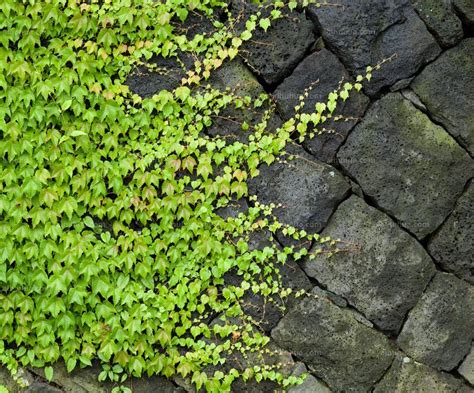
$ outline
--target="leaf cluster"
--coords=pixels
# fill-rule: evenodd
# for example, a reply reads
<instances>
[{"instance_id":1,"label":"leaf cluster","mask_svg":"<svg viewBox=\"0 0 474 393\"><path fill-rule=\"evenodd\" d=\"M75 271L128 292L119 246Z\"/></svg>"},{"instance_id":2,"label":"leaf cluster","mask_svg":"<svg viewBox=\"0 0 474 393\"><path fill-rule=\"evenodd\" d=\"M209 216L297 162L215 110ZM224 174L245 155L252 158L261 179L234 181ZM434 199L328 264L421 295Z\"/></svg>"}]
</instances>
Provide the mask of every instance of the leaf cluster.
<instances>
[{"instance_id":1,"label":"leaf cluster","mask_svg":"<svg viewBox=\"0 0 474 393\"><path fill-rule=\"evenodd\" d=\"M216 115L231 106L244 111L258 109L263 102L249 97L237 99L230 92L204 86L213 71L236 56L242 42L250 39L255 28L269 29L286 7L295 8L295 3L276 2L268 18L250 17L243 32L235 33L213 16L228 11L226 2L214 0L100 0L3 0L0 14L0 314L0 361L14 372L18 366L45 367L46 378L54 379L53 362L64 361L68 371L89 366L97 359L104 366L98 379L122 382L129 376L159 375L189 377L199 390L226 391L237 377L276 380L285 385L296 380L283 378L276 369L257 366L239 370L207 372L210 366L222 364L229 352L262 349L269 340L262 333L248 334L252 322L209 324L214 317L228 318L242 316L241 300L248 291L269 296L281 294L283 290L278 279L278 265L290 258L304 256L290 248L268 247L253 250L248 245L253 232L267 230L272 234L284 227L272 214L272 207L251 203L250 208L233 217L223 218L218 211L248 196L247 179L257 175L259 165L272 163L283 151L295 131L303 138L309 121L316 126L330 116L339 99L347 99L349 85L317 107L315 114L295 116L274 132L268 130L265 118L246 143L206 134ZM131 92L125 83L128 73L156 56L172 57L185 51L197 59L177 89L142 98ZM176 29L192 13L200 13L212 20L215 30L213 34L197 34L191 39ZM287 234L319 242L319 237L286 227ZM225 278L231 271L242 278L240 285L226 285ZM232 340L238 336L240 346Z\"/></svg>"}]
</instances>

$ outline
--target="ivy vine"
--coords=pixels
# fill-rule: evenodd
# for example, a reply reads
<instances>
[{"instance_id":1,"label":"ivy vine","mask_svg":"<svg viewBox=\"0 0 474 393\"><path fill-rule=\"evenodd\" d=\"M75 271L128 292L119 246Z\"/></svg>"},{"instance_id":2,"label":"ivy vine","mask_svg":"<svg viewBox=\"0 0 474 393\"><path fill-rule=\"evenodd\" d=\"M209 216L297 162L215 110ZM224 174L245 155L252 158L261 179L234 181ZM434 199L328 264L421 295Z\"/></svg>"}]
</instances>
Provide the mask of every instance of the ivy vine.
<instances>
[{"instance_id":1,"label":"ivy vine","mask_svg":"<svg viewBox=\"0 0 474 393\"><path fill-rule=\"evenodd\" d=\"M262 249L249 249L249 240L256 231L271 237L279 230L291 237L320 244L316 252L337 252L340 243L280 223L273 215L274 206L264 206L251 196L249 209L234 216L222 217L218 211L248 196L247 179L258 175L260 165L268 165L284 155L287 143L312 135L352 90L360 90L362 78L355 84L345 83L328 96L328 102L316 104L313 114L298 113L275 131L268 128L268 115L256 125L241 124L240 129L252 133L246 142L205 134L216 116L228 107L241 110L271 108L271 97L243 97L206 85L213 71L237 56L242 43L250 40L255 29L267 30L275 19L309 2L279 1L262 4L260 11L246 19L244 31L237 32L214 16L218 13L231 17L227 2L215 0L3 0L0 10L0 292L0 362L15 373L19 367L44 367L46 378L53 379L51 364L63 360L68 371L89 366L97 359L103 367L98 379L121 383L129 376L157 375L188 377L197 388L212 392L228 391L236 378L272 379L287 387L300 379L286 376L273 367L256 364L241 370L208 371L227 360L229 353L263 351L269 340L242 311L242 298L249 292L267 297L292 295L290 290L281 286L278 271L288 258L299 259L308 255L308 249L281 248L274 242ZM152 57L174 57L186 52L196 60L177 88L144 98L132 93L124 81L136 67L146 66L153 70ZM178 30L192 12L210 18L216 31L189 38ZM240 277L239 285L225 284L225 278L230 272ZM219 317L219 323L209 323Z\"/></svg>"}]
</instances>

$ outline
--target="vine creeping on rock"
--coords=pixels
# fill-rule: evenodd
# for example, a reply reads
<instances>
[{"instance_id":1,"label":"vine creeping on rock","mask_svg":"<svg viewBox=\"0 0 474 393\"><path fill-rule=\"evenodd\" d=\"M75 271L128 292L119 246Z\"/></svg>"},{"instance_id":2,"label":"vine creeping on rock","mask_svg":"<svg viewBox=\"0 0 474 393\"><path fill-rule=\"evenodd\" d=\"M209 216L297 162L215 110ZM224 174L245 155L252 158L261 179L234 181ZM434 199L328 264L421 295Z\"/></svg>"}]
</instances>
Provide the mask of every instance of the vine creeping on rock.
<instances>
[{"instance_id":1,"label":"vine creeping on rock","mask_svg":"<svg viewBox=\"0 0 474 393\"><path fill-rule=\"evenodd\" d=\"M189 377L198 389L227 392L235 378L273 379L285 386L299 381L296 377L286 377L273 368L257 365L240 370L209 372L210 367L223 363L230 352L262 351L269 338L253 328L251 319L242 314L241 300L247 291L267 297L290 295L291 291L281 287L277 265L306 256L307 250L281 249L277 245L251 250L247 242L254 232L274 233L281 230L294 238L321 243L321 252L335 252L339 242L281 224L272 216L272 207L253 202L249 209L235 217L222 218L217 211L248 195L246 179L258 175L258 167L280 157L291 138L304 139L308 128L312 130L331 116L339 100L345 100L351 90L362 87L346 83L329 95L327 103L319 103L312 114L298 114L274 132L269 132L266 118L256 125L246 143L206 135L214 117L229 106L246 110L269 103L269 98L238 97L205 85L214 70L238 55L239 48L257 28L268 29L272 21L297 6L297 2L272 2L246 21L244 30L237 33L212 16L218 12L230 15L226 2L214 0L90 0L3 0L0 12L0 160L0 362L15 373L19 366L44 367L47 379L53 378L52 363L64 360L68 371L100 361L104 369L99 378L122 382L129 376L157 375ZM178 88L141 99L124 84L128 74L155 56L170 57L187 52L197 60ZM175 32L193 11L212 19L216 32L191 38ZM225 275L231 272L242 278L238 285L225 285ZM208 323L218 315L222 323Z\"/></svg>"}]
</instances>

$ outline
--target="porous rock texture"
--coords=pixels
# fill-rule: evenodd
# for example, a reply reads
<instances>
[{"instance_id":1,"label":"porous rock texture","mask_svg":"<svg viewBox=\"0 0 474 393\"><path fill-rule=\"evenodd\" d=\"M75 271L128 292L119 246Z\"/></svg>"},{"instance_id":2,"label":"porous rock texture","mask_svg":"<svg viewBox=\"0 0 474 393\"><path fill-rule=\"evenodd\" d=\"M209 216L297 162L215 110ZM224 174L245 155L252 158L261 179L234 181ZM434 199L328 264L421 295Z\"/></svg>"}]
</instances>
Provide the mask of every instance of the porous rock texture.
<instances>
[{"instance_id":1,"label":"porous rock texture","mask_svg":"<svg viewBox=\"0 0 474 393\"><path fill-rule=\"evenodd\" d=\"M260 329L268 333L274 328L282 317L285 309L286 311L295 304L295 298L292 296L286 298L282 298L278 295L265 299L262 295L248 292L242 297L242 307L245 312L252 317ZM311 291L312 285L309 279L302 270L298 264L289 259L285 264L279 266L279 273L282 283L285 288L290 288L295 291L302 290ZM261 250L265 247L271 247L273 243L269 240L273 235L267 231L263 231L252 233L249 240L249 250ZM242 277L231 273L226 277L226 283L233 285L240 285L243 279Z\"/></svg>"},{"instance_id":2,"label":"porous rock texture","mask_svg":"<svg viewBox=\"0 0 474 393\"><path fill-rule=\"evenodd\" d=\"M420 17L425 23L428 29L435 37L442 47L449 47L458 43L463 37L463 29L462 22L456 14L455 10L451 1L429 0L411 0L411 2Z\"/></svg>"},{"instance_id":3,"label":"porous rock texture","mask_svg":"<svg viewBox=\"0 0 474 393\"><path fill-rule=\"evenodd\" d=\"M192 67L194 62L192 58L185 54L181 54L176 57L164 58L160 56L152 58L148 67L144 66L137 67L127 78L126 83L132 92L144 98L149 98L163 90L172 90L180 86L182 78L186 76L186 70Z\"/></svg>"},{"instance_id":4,"label":"porous rock texture","mask_svg":"<svg viewBox=\"0 0 474 393\"><path fill-rule=\"evenodd\" d=\"M429 242L428 249L431 254L443 269L452 272L458 276L474 284L474 235L474 184L471 183L465 193L460 197L454 210L438 231Z\"/></svg>"},{"instance_id":5,"label":"porous rock texture","mask_svg":"<svg viewBox=\"0 0 474 393\"><path fill-rule=\"evenodd\" d=\"M330 258L319 255L315 260L290 261L281 269L284 284L296 290L304 290L309 294L286 300L286 314L277 302L269 306L258 296L246 298L247 310L260 324L255 327L270 334L274 356L263 360L268 364L285 363L284 373L298 375L306 371L311 373L302 385L288 389L290 393L373 392L415 393L474 392L474 294L473 237L474 55L474 0L338 0L331 6L310 6L305 10L299 7L270 27L267 34L259 29L234 60L226 63L207 81L215 87L232 89L238 95L256 97L266 91L272 93L275 103L245 114L230 107L204 132L247 143L252 127L246 132L235 125L244 120L251 126L260 123L269 109L268 130L272 133L293 114L300 95L314 82L302 111L309 111L315 102L322 101L343 81L352 81L367 68L387 58L392 59L373 72L371 82L363 84L366 95L353 93L335 112L352 119L346 122L327 122L319 127L335 130L304 141L301 146L288 146L288 153L296 157L260 167L261 175L251 182L250 188L263 202L283 204L274 211L282 222L341 239L344 250ZM3 367L0 371L0 382L12 392L60 392L83 393L110 392L113 384L97 382L97 366L66 374L62 363L55 366L53 384L47 383L41 370L22 370L20 376L31 385L26 390L18 386ZM131 91L145 97L176 87L195 61L180 54L178 59L153 58L158 68L134 70L127 80ZM156 377L129 380L134 393L195 391L189 381ZM190 40L197 34L212 34L213 26L193 11L180 29ZM272 392L279 387L270 381L236 383L232 392ZM228 0L231 12L249 14L254 8L249 0ZM222 209L221 216L234 216L249 207L245 198L235 208ZM251 239L251 247L265 247L270 234L264 233ZM245 362L259 362L253 355Z\"/></svg>"},{"instance_id":6,"label":"porous rock texture","mask_svg":"<svg viewBox=\"0 0 474 393\"><path fill-rule=\"evenodd\" d=\"M307 274L316 279L329 290L342 296L352 305L363 313L367 319L383 330L397 332L402 324L406 314L416 303L434 272L435 268L428 255L420 244L383 213L368 205L358 197L352 196L341 204L324 230L322 235L354 243L357 249L340 253L332 257L319 257L313 261L307 261L304 267Z\"/></svg>"},{"instance_id":7,"label":"porous rock texture","mask_svg":"<svg viewBox=\"0 0 474 393\"><path fill-rule=\"evenodd\" d=\"M327 299L319 297L307 298L290 310L273 331L272 336L276 343L289 351L305 362L311 371L328 383L331 388L337 391L354 392L362 392L369 391L371 386L380 379L393 360L394 353L387 338L382 334L360 323L348 310L340 308Z\"/></svg>"},{"instance_id":8,"label":"porous rock texture","mask_svg":"<svg viewBox=\"0 0 474 393\"><path fill-rule=\"evenodd\" d=\"M438 371L415 361L409 357L397 356L390 369L380 382L376 386L374 393L384 393L388 392L393 393L424 392L430 393L463 392L467 393L471 391L468 385L461 380L449 374Z\"/></svg>"},{"instance_id":9,"label":"porous rock texture","mask_svg":"<svg viewBox=\"0 0 474 393\"><path fill-rule=\"evenodd\" d=\"M427 108L430 115L434 120L443 125L446 129L472 156L474 152L474 37L462 41L458 46L445 52L435 61L424 69L422 73L416 77L411 87Z\"/></svg>"},{"instance_id":10,"label":"porous rock texture","mask_svg":"<svg viewBox=\"0 0 474 393\"><path fill-rule=\"evenodd\" d=\"M398 92L387 95L373 104L361 123L357 125L338 154L339 161L344 168L360 185L365 193L379 206L398 220L406 228L421 239L432 232L441 225L450 212L472 174L473 164L469 156L443 128L431 122L429 118L406 100Z\"/></svg>"},{"instance_id":11,"label":"porous rock texture","mask_svg":"<svg viewBox=\"0 0 474 393\"><path fill-rule=\"evenodd\" d=\"M287 147L288 157L287 161L274 163L269 166L263 164L260 168L260 175L249 182L249 192L258 196L260 202L269 204L273 203L282 205L274 210L274 214L282 223L292 225L307 231L316 232L321 230L336 207L348 193L350 186L341 174L334 167L317 160L300 147L292 144Z\"/></svg>"},{"instance_id":12,"label":"porous rock texture","mask_svg":"<svg viewBox=\"0 0 474 393\"><path fill-rule=\"evenodd\" d=\"M474 3L470 0L453 0L453 4L455 9L458 13L461 19L464 23L466 28L474 28Z\"/></svg>"},{"instance_id":13,"label":"porous rock texture","mask_svg":"<svg viewBox=\"0 0 474 393\"><path fill-rule=\"evenodd\" d=\"M326 385L319 380L314 377L313 375L309 374L306 378L302 384L292 387L288 391L288 393L330 393L331 391ZM300 376L302 374L307 372L307 369L304 363L297 363L292 374L292 375L296 376Z\"/></svg>"},{"instance_id":14,"label":"porous rock texture","mask_svg":"<svg viewBox=\"0 0 474 393\"><path fill-rule=\"evenodd\" d=\"M470 352L466 357L458 369L458 372L469 382L473 385L474 385L474 344Z\"/></svg>"},{"instance_id":15,"label":"porous rock texture","mask_svg":"<svg viewBox=\"0 0 474 393\"><path fill-rule=\"evenodd\" d=\"M326 103L328 95L342 82L353 82L345 68L335 55L326 49L323 49L310 55L301 62L289 77L280 84L273 94L277 102L277 107L284 121L295 115L295 108L299 103L299 98L308 88L308 95L304 102L302 113L314 113L316 103ZM369 102L368 98L363 94L357 94L351 96L337 108L332 117L344 116L344 118L336 121L330 120L323 127L332 132L323 133L314 138L309 138L303 143L305 148L318 159L327 163L333 163L338 149L358 120L363 114Z\"/></svg>"},{"instance_id":16,"label":"porous rock texture","mask_svg":"<svg viewBox=\"0 0 474 393\"><path fill-rule=\"evenodd\" d=\"M264 121L267 126L267 130L273 132L279 128L282 122L275 109L267 103L258 108L251 108L247 110L238 109L231 103L220 112L219 116L214 117L212 125L207 129L207 133L211 136L222 136L228 138L228 141L235 140L243 142L248 142L248 136L255 130L253 129ZM265 91L252 73L245 65L241 59L238 58L224 64L212 74L208 82L214 88L223 90L230 89L235 96L242 98L248 96L255 100ZM244 122L249 125L249 129L245 131L241 128Z\"/></svg>"},{"instance_id":17,"label":"porous rock texture","mask_svg":"<svg viewBox=\"0 0 474 393\"><path fill-rule=\"evenodd\" d=\"M368 65L374 65L386 59L392 58L380 71L375 73L366 90L370 95L376 94L383 88L392 85L396 82L414 75L423 65L432 60L439 54L440 50L439 46L411 5L409 0L342 0L335 3L339 6L309 6L309 14L329 48L338 56L352 74L363 74Z\"/></svg>"},{"instance_id":18,"label":"porous rock texture","mask_svg":"<svg viewBox=\"0 0 474 393\"><path fill-rule=\"evenodd\" d=\"M438 369L449 371L454 369L462 360L470 350L471 342L474 337L474 287L453 275L446 273L438 273L434 278L416 306L411 311L405 324L397 340L400 347L414 359Z\"/></svg>"},{"instance_id":19,"label":"porous rock texture","mask_svg":"<svg viewBox=\"0 0 474 393\"><path fill-rule=\"evenodd\" d=\"M252 40L245 42L241 50L241 54L253 72L257 75L268 85L275 85L288 75L304 57L316 39L314 32L315 28L311 21L307 19L304 12L295 11L274 22L271 28L266 32L262 30L256 30L252 38ZM238 18L243 23L248 16L256 13L256 6L245 0L231 0L231 9L233 16Z\"/></svg>"}]
</instances>

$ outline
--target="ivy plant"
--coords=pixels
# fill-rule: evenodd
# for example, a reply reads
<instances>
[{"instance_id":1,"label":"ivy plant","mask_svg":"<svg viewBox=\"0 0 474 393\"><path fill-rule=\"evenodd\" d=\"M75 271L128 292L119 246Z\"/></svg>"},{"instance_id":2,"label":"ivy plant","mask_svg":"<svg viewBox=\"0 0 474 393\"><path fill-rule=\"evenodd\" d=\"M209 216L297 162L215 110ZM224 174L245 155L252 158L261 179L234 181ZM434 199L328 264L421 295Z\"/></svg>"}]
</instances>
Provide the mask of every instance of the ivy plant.
<instances>
[{"instance_id":1,"label":"ivy plant","mask_svg":"<svg viewBox=\"0 0 474 393\"><path fill-rule=\"evenodd\" d=\"M224 363L229 353L263 351L269 340L242 311L242 298L249 292L267 297L291 295L291 291L282 287L277 268L289 258L300 259L309 251L277 246L271 235L280 231L296 239L314 242L316 252L337 252L339 241L307 233L279 222L272 213L274 206L266 206L251 198L248 210L224 219L219 211L248 196L247 179L258 175L260 165L269 165L285 153L285 146L294 139L301 140L317 132L318 126L331 116L338 103L362 85L345 83L333 92L325 103L316 104L313 114L297 114L275 131L269 129L266 116L256 125L241 124L241 129L252 133L246 142L206 134L216 115L230 107L244 111L257 110L271 98L236 97L232 92L209 87L206 81L222 64L236 57L243 42L250 40L255 29L267 30L273 21L300 5L296 1L263 3L262 11L248 17L243 32L231 29L215 15L231 15L227 2L215 0L3 0L0 10L0 266L0 362L15 373L19 367L43 367L46 379L54 379L52 364L62 360L68 371L89 366L96 360L103 366L98 380L111 380L119 384L130 376L188 377L197 388L212 392L228 391L236 378L272 379L285 386L298 382L298 378L283 376L276 367L257 365L227 372L209 371ZM144 65L153 70L153 57L171 58L185 52L196 59L175 90L163 90L146 99L131 92L125 82L130 72ZM178 28L195 12L211 20L215 31L190 38ZM268 233L273 245L251 250L249 240L255 232ZM230 272L240 277L239 284L228 285L225 278ZM220 323L209 323L219 317Z\"/></svg>"}]
</instances>

